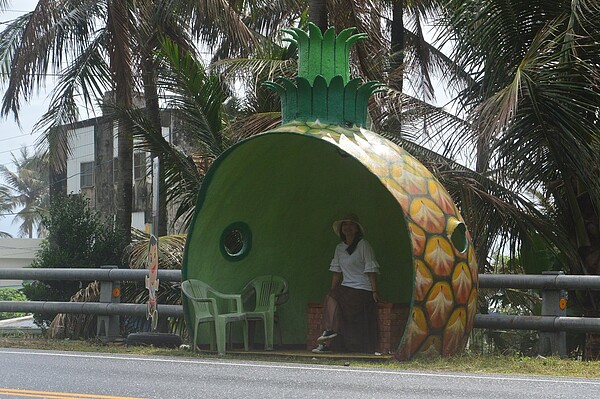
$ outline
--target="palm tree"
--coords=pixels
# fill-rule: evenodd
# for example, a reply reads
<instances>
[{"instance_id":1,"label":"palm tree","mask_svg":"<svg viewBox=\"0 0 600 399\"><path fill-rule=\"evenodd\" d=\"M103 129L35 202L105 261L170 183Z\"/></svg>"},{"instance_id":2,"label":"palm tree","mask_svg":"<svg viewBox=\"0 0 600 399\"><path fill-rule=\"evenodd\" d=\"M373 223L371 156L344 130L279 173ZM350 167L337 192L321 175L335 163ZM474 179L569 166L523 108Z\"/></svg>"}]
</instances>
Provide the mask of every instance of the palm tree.
<instances>
[{"instance_id":1,"label":"palm tree","mask_svg":"<svg viewBox=\"0 0 600 399\"><path fill-rule=\"evenodd\" d=\"M460 93L462 111L467 115L474 137L481 150L477 170L515 193L535 193L536 207L555 225L553 234L541 234L537 226L526 223L527 231L512 237L524 252L534 245L540 246L540 235L545 241L546 250L554 252L558 258L558 268L572 274L600 274L600 163L597 155L600 149L600 120L597 107L600 102L600 73L598 67L600 52L600 4L597 0L574 2L561 0L553 2L512 0L504 2L482 1L452 2L443 21L448 28L443 38L454 43L453 60L473 76L473 82ZM587 315L597 317L600 312L598 294L583 293L574 297ZM559 236L566 245L558 246L552 241Z\"/></svg>"},{"instance_id":2,"label":"palm tree","mask_svg":"<svg viewBox=\"0 0 600 399\"><path fill-rule=\"evenodd\" d=\"M224 102L228 97L225 87L217 75L207 72L205 67L189 52L179 47L177 43L164 39L160 53L162 64L157 86L160 92L169 92L164 98L167 108L173 110L177 117L181 130L185 131L193 147L189 149L178 148L154 133L154 124L148 114L139 110L117 109L127 122L134 135L140 139L140 149L159 155L165 178L165 191L166 201L177 207L174 224L179 218L184 227L190 222L193 213L197 192L207 167L211 162L235 141L236 137L228 137L229 127L228 117L225 112Z\"/></svg>"},{"instance_id":3,"label":"palm tree","mask_svg":"<svg viewBox=\"0 0 600 399\"><path fill-rule=\"evenodd\" d=\"M597 61L600 52L599 1L588 1L575 8L570 1L545 2L541 1L527 2L513 0L500 5L493 1L456 2L450 10L445 23L451 28L445 38L456 42L454 57L458 64L471 71L475 81L460 94L479 141L489 147L489 155L480 161L481 170L516 192L537 191L554 204L556 210L553 216L580 256L579 261L568 266L573 273L600 274L600 237L598 233L598 221L600 205L600 182L597 177L600 166L597 156L600 142L597 108L600 98L599 75Z\"/></svg>"},{"instance_id":4,"label":"palm tree","mask_svg":"<svg viewBox=\"0 0 600 399\"><path fill-rule=\"evenodd\" d=\"M89 1L75 2L68 0L61 0L53 2L39 1L35 10L11 22L0 35L0 53L6 61L9 79L1 110L4 117L10 113L18 120L21 101L28 101L37 88L44 83L44 76L57 72L59 81L47 112L34 128L46 130L43 139L52 142L51 163L56 168L61 167L70 150L68 132L64 127L76 122L80 104L91 110L107 90L112 90L114 103L120 108L132 108L133 93L139 82L131 71L140 69L146 101L146 107L153 120L156 137L161 137L157 95L155 86L156 64L153 54L158 46L160 34L166 35L191 48L186 21L179 11L190 2L184 1L140 1L132 3L124 0ZM118 121L118 169L116 204L117 225L124 231L128 242L131 227L133 135L125 130L126 121Z\"/></svg>"},{"instance_id":5,"label":"palm tree","mask_svg":"<svg viewBox=\"0 0 600 399\"><path fill-rule=\"evenodd\" d=\"M10 188L2 184L0 187L0 213L2 214L2 218L8 214L12 213L13 205L11 198L11 192ZM0 231L0 238L11 238L12 236L9 232Z\"/></svg>"},{"instance_id":6,"label":"palm tree","mask_svg":"<svg viewBox=\"0 0 600 399\"><path fill-rule=\"evenodd\" d=\"M160 50L164 40L176 45L177 50L196 57L196 50L191 38L199 40L206 46L214 48L214 58L241 56L253 53L259 48L270 43L270 37L290 20L297 17L302 10L297 0L287 0L276 3L232 3L191 1L137 2L136 14L137 18L133 31L135 39L135 52L138 56L146 105L146 120L142 123L136 115L132 121L138 128L146 142L143 146L151 149L153 156L158 156L162 165L168 167L174 158L164 152L170 147L161 134L159 111L159 97L162 95L168 103L176 103L172 96L166 93L179 91L171 85L182 84L185 92L188 82L177 81L178 72L172 73L177 68L172 59L167 61L170 65L167 72L162 71L163 56L170 57ZM170 193L165 192L161 189L160 198L161 210L159 214L163 216L159 222L159 236L166 233L165 207L167 199L172 199L173 187L161 183L161 187L167 186ZM223 143L205 144L209 141L200 139L204 150L203 159L213 159L222 149ZM223 122L217 123L219 117L209 123L210 127L217 135L212 137L218 140ZM179 104L184 110L178 110L179 114L196 121L185 109L186 104ZM222 106L222 102L215 102L218 96L203 100L207 103ZM161 166L161 182L169 182L169 177L164 175L165 168ZM174 185L179 187L179 181L171 179ZM214 114L216 109L202 110ZM121 115L126 110L118 106ZM165 79L160 75L166 72ZM229 105L236 101L230 100ZM209 80L216 80L213 76ZM203 134L203 128L199 134Z\"/></svg>"},{"instance_id":7,"label":"palm tree","mask_svg":"<svg viewBox=\"0 0 600 399\"><path fill-rule=\"evenodd\" d=\"M11 112L18 121L21 101L28 101L37 89L44 84L44 78L49 74L58 73L59 79L49 109L34 128L46 128L44 138L53 143L56 150L51 155L50 164L57 169L69 154L68 137L64 128L58 128L74 123L78 116L78 97L89 110L110 87L114 90L116 103L124 107L131 107L133 90L129 9L125 0L110 0L99 2L87 0L78 2L62 0L53 2L39 1L35 9L11 22L0 35L0 53L5 61L9 78L1 109L2 114L6 116ZM116 198L117 220L124 232L130 232L131 220L132 176L132 136L124 131L122 123L119 127L119 173L118 194Z\"/></svg>"},{"instance_id":8,"label":"palm tree","mask_svg":"<svg viewBox=\"0 0 600 399\"><path fill-rule=\"evenodd\" d=\"M43 213L47 208L49 201L49 191L48 166L47 157L40 154L30 155L26 147L21 147L19 158L12 154L13 165L17 171L12 171L4 165L0 165L0 175L7 181L7 186L3 186L11 190L5 198L10 202L5 204L8 210L13 211L16 209L21 208L15 216L15 222L20 220L19 235L24 237L33 238L33 233L36 227L41 228L40 223Z\"/></svg>"},{"instance_id":9,"label":"palm tree","mask_svg":"<svg viewBox=\"0 0 600 399\"><path fill-rule=\"evenodd\" d=\"M43 76L56 72L60 78L48 111L36 125L36 129L45 129L44 139L53 143L52 166L60 167L69 153L67 131L56 127L67 126L77 121L79 104L91 109L107 90L112 90L115 104L122 109L131 107L134 88L143 86L147 112L152 121L155 137L161 137L156 84L158 63L154 55L160 44L160 36L169 37L184 48L193 49L191 37L202 39L209 45L220 46L220 54L242 54L248 52L272 30L271 26L289 11L285 4L228 4L224 11L222 2L178 1L154 1L144 0L131 3L125 0L83 1L60 0L51 2L39 0L35 10L10 23L0 35L0 53L5 61L8 83L1 110L4 117L10 113L18 120L21 101L27 101L44 82ZM132 134L125 131L126 121L119 121L118 187L116 198L117 221L129 240L132 190ZM247 20L262 28L255 31L246 25ZM141 84L133 73L133 69L141 71Z\"/></svg>"},{"instance_id":10,"label":"palm tree","mask_svg":"<svg viewBox=\"0 0 600 399\"><path fill-rule=\"evenodd\" d=\"M379 100L380 109L372 115L381 132L413 149L413 153L439 173L438 177L447 183L455 195L457 202L462 203L473 230L478 238L478 246L484 258L499 237L504 237L517 246L519 241L516 237L525 236L532 226L568 255L572 255L565 244L564 238L547 217L539 212L532 201L522 197L509 184L504 188L493 175L486 176L461 166L457 163L457 149L463 147L473 135L471 121L456 117L396 90L390 90L387 97ZM275 120L273 112L278 110L276 103L267 99L256 82L271 78L278 73L285 75L294 70L293 48L287 49L276 44L263 42L262 46L256 47L253 58L232 59L215 64L218 70L225 73L225 77L236 76L242 71L262 78L248 79L246 99L247 111L260 113L251 116L251 123L244 119L245 134L264 130ZM420 23L426 10L440 10L438 2L425 2L421 5L411 2L406 4L398 3L387 3L390 27L399 16L393 13L394 7L403 6L414 16L415 31L403 28L404 37L408 38L403 45L404 52L417 68L406 68L417 72L411 81L425 82L419 85L427 90L427 77L419 80L419 76L426 76L426 65L432 65L439 69L443 66L452 71L456 84L473 86L476 81L460 63L454 61L423 41ZM204 21L201 37L217 47L216 58L224 54L241 54L248 50L235 40L236 35L227 35L216 26ZM365 25L378 40L387 40L386 45L380 48L393 48L393 39L384 24L374 22L370 25ZM344 20L333 12L339 8L328 6L333 10L330 20L340 21L342 28L352 22L370 20L362 17L373 3L366 3L363 8L345 8L363 12ZM393 84L393 72L380 72L364 69L364 77L381 76ZM460 133L444 141L445 146L436 147L431 143L440 140L441 132L456 131ZM468 205L475 203L480 207L487 207L485 212L471 212ZM419 60L418 54L424 54L431 64ZM369 62L358 61L359 70ZM236 9L237 15L243 16L244 9ZM258 28L253 32L261 32ZM485 171L478 167L477 171Z\"/></svg>"},{"instance_id":11,"label":"palm tree","mask_svg":"<svg viewBox=\"0 0 600 399\"><path fill-rule=\"evenodd\" d=\"M115 98L115 103L122 108L131 108L133 104L133 81L131 45L131 30L132 21L129 15L130 11L126 0L112 0L107 3L107 32L109 40L108 51L110 62L110 69L113 79ZM126 130L125 122L118 125L118 171L116 205L116 223L124 233L126 243L130 242L133 192L133 137L130 132Z\"/></svg>"}]
</instances>

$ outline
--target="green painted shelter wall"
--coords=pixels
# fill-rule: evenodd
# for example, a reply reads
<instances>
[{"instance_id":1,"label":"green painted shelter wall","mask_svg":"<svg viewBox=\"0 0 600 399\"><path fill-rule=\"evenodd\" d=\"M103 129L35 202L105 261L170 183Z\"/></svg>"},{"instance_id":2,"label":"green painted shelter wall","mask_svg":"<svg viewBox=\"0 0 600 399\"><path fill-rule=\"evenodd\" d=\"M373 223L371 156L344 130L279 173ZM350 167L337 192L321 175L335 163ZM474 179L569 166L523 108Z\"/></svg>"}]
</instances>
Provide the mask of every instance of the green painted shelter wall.
<instances>
[{"instance_id":1,"label":"green painted shelter wall","mask_svg":"<svg viewBox=\"0 0 600 399\"><path fill-rule=\"evenodd\" d=\"M299 134L267 133L249 139L234 147L216 161L200 190L194 221L188 235L183 274L184 278L198 278L224 292L238 292L253 277L263 274L278 274L289 281L290 300L279 308L284 344L303 344L306 338L306 307L308 302L320 302L330 286L331 274L328 269L335 247L339 240L332 230L332 222L349 211L358 214L366 231L366 238L372 245L381 268L379 289L385 301L407 303L412 301L414 278L411 243L401 207L380 181L359 162L345 153L343 157L336 146L321 139ZM252 232L252 246L247 256L239 261L228 260L221 254L220 239L224 229L232 223L241 221L248 224ZM257 342L262 338L257 334Z\"/></svg>"}]
</instances>

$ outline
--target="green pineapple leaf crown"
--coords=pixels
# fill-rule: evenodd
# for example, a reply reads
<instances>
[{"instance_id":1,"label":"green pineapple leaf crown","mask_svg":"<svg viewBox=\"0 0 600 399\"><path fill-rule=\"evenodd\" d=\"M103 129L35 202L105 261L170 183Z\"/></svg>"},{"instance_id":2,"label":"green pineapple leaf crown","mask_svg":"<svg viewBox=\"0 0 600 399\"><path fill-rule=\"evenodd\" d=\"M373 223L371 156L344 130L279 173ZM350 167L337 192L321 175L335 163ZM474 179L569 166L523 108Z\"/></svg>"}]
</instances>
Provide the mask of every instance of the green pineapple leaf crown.
<instances>
[{"instance_id":1,"label":"green pineapple leaf crown","mask_svg":"<svg viewBox=\"0 0 600 399\"><path fill-rule=\"evenodd\" d=\"M298 28L284 29L291 37L283 39L298 46L298 75L294 81L283 77L278 78L276 82L270 81L264 82L265 86L279 92L281 99L282 124L294 121L317 121L351 127L352 126L366 127L367 117L367 108L369 97L376 92L385 91L383 84L373 81L362 84L359 78L350 79L349 55L351 46L356 42L367 37L364 33L353 34L357 28L346 28L336 37L334 27L328 28L324 34L314 23L308 23L308 32Z\"/></svg>"}]
</instances>

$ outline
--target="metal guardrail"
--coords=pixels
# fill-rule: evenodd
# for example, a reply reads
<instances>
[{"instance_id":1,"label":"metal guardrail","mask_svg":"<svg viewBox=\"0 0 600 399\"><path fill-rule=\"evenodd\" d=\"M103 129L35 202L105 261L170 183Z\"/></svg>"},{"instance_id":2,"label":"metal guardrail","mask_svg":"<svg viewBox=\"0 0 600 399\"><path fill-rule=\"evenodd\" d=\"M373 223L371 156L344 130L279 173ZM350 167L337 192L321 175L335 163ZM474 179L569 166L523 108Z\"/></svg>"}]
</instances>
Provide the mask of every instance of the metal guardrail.
<instances>
[{"instance_id":1,"label":"metal guardrail","mask_svg":"<svg viewBox=\"0 0 600 399\"><path fill-rule=\"evenodd\" d=\"M544 316L524 316L497 314L477 314L475 317L474 328L501 329L530 330L535 330L543 332L554 332L558 331L588 333L600 333L600 318L578 317Z\"/></svg>"},{"instance_id":2,"label":"metal guardrail","mask_svg":"<svg viewBox=\"0 0 600 399\"><path fill-rule=\"evenodd\" d=\"M600 291L600 276L565 275L561 272L545 272L541 275L479 275L479 284L481 288L493 288L540 289L542 293L542 316L520 316L500 314L476 314L474 322L474 328L522 330L540 330L539 349L540 354L556 354L562 357L567 356L566 341L566 332L595 333L600 333L600 318L582 317L566 317L566 311L568 295L567 290L593 290Z\"/></svg>"},{"instance_id":3,"label":"metal guardrail","mask_svg":"<svg viewBox=\"0 0 600 399\"><path fill-rule=\"evenodd\" d=\"M72 280L110 282L133 281L144 281L148 271L144 269L119 269L114 266L106 266L99 269L75 268L64 268L44 269L28 268L0 269L0 279L23 280ZM19 301L0 301L0 311L7 312L56 313L68 313L106 315L145 316L148 307L144 304L128 304L111 302L105 303L99 302L66 302L32 301L23 302ZM183 310L181 305L158 305L159 314L169 317L173 316L178 317L183 317ZM161 281L172 282L181 282L181 270L159 270L158 277Z\"/></svg>"},{"instance_id":4,"label":"metal guardrail","mask_svg":"<svg viewBox=\"0 0 600 399\"><path fill-rule=\"evenodd\" d=\"M100 281L100 302L62 302L40 301L0 301L0 312L57 313L84 314L97 315L97 335L104 338L108 341L116 339L119 334L119 316L138 316L142 317L147 315L147 304L120 303L120 295L113 295L115 288L120 288L120 281L144 281L148 273L146 269L120 269L115 266L104 266L100 268L55 268L51 269L31 268L22 268L0 269L0 279L21 280L43 280ZM162 305L158 304L156 309L160 315L168 317L183 317L183 307L179 305ZM158 277L161 281L170 282L181 282L181 270L158 270Z\"/></svg>"},{"instance_id":5,"label":"metal guardrail","mask_svg":"<svg viewBox=\"0 0 600 399\"><path fill-rule=\"evenodd\" d=\"M553 351L562 355L565 350L564 337L565 331L600 333L600 318L567 317L564 305L566 300L566 290L600 290L600 276L565 275L560 272L551 272L541 275L479 275L479 284L480 288L493 288L538 289L542 290L542 316L519 316L499 314L476 314L474 322L474 328L499 329L533 330L542 331L541 338ZM146 269L119 269L114 266L105 266L99 269L73 268L39 269L27 268L0 269L0 279L21 280L68 280L97 281L101 282L101 302L53 302L31 301L26 302L10 301L0 301L0 311L13 312L94 314L100 316L109 316L100 320L107 325L112 324L113 330L117 315L140 316L146 315L146 304L124 304L110 294L121 281L144 281L147 275ZM162 282L181 282L181 270L158 270L158 277ZM183 316L183 309L181 305L158 305L158 312L162 315L179 317Z\"/></svg>"},{"instance_id":6,"label":"metal guardrail","mask_svg":"<svg viewBox=\"0 0 600 399\"><path fill-rule=\"evenodd\" d=\"M47 313L57 313L84 314L114 316L118 315L125 316L145 316L147 312L147 305L143 304L123 303L83 302L67 302L33 301L23 302L13 301L0 301L0 311L5 312ZM174 317L183 317L183 309L181 305L164 305L157 304L157 310L161 316Z\"/></svg>"},{"instance_id":7,"label":"metal guardrail","mask_svg":"<svg viewBox=\"0 0 600 399\"><path fill-rule=\"evenodd\" d=\"M499 314L477 314L475 318L474 327L479 328L525 330L551 331L586 332L600 333L600 318L576 317L566 317L566 310L561 308L560 302L563 298L566 306L566 290L595 290L600 291L600 276L566 275L559 273L540 275L479 275L479 284L480 288L491 288L538 289L542 290L542 316L522 316Z\"/></svg>"},{"instance_id":8,"label":"metal guardrail","mask_svg":"<svg viewBox=\"0 0 600 399\"><path fill-rule=\"evenodd\" d=\"M508 275L484 274L479 276L479 286L482 288L504 288L527 289L553 289L576 290L600 290L600 276L582 275L549 274L535 275Z\"/></svg>"},{"instance_id":9,"label":"metal guardrail","mask_svg":"<svg viewBox=\"0 0 600 399\"><path fill-rule=\"evenodd\" d=\"M120 269L115 266L104 266L101 268L53 268L49 269L35 268L8 268L4 269L0 268L0 280L4 279L17 280L65 280L98 281L110 281L114 282L125 281L144 281L149 272L145 269ZM158 277L161 281L174 282L181 282L181 270L158 270Z\"/></svg>"}]
</instances>

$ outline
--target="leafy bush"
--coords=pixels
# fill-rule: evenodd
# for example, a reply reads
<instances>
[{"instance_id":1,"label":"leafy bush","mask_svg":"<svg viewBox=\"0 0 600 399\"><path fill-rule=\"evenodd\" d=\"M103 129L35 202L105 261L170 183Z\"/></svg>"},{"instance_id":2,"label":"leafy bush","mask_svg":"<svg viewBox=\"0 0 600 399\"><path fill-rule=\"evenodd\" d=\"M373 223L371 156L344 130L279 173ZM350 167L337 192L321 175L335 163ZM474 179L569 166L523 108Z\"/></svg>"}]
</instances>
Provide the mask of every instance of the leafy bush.
<instances>
[{"instance_id":1,"label":"leafy bush","mask_svg":"<svg viewBox=\"0 0 600 399\"><path fill-rule=\"evenodd\" d=\"M120 265L124 246L123 235L113 229L111 225L103 220L99 213L89 208L89 201L78 195L60 196L52 201L48 214L42 218L42 223L48 231L48 236L41 244L31 267L38 268L95 268L104 265ZM68 301L81 288L86 286L90 282L76 281L34 281L24 285L23 291L30 300L49 301ZM34 322L41 327L47 327L56 314L34 314Z\"/></svg>"},{"instance_id":2,"label":"leafy bush","mask_svg":"<svg viewBox=\"0 0 600 399\"><path fill-rule=\"evenodd\" d=\"M0 301L23 301L27 300L26 296L20 291L16 289L12 288L0 288ZM25 316L25 313L9 312L0 312L0 320L8 319Z\"/></svg>"}]
</instances>

